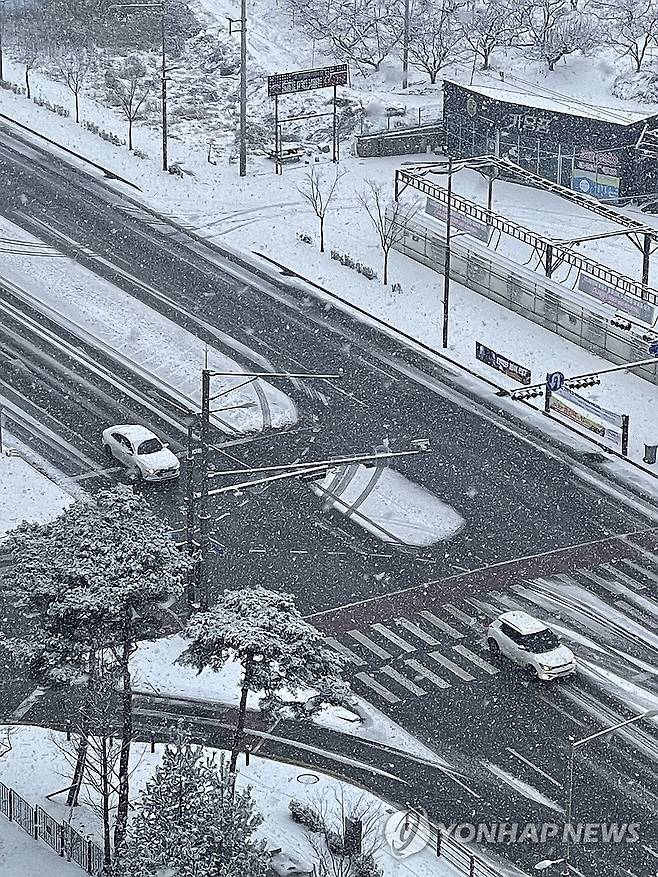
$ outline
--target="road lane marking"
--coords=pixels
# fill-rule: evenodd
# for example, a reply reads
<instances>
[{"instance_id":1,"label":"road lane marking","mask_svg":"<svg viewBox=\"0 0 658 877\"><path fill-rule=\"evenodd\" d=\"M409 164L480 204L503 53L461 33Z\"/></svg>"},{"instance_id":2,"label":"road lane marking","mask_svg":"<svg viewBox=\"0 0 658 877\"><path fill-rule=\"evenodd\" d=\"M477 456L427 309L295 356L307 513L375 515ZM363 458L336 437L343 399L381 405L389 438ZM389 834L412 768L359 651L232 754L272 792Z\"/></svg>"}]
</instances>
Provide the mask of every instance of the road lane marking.
<instances>
[{"instance_id":1,"label":"road lane marking","mask_svg":"<svg viewBox=\"0 0 658 877\"><path fill-rule=\"evenodd\" d=\"M622 611L629 615L644 626L650 628L655 625L655 619L651 619L648 615L644 614L638 607L622 599L614 601L614 605Z\"/></svg>"},{"instance_id":2,"label":"road lane marking","mask_svg":"<svg viewBox=\"0 0 658 877\"><path fill-rule=\"evenodd\" d=\"M658 573L657 573L642 566L633 561L623 558L622 563L644 576L648 578L655 583L658 583Z\"/></svg>"},{"instance_id":3,"label":"road lane marking","mask_svg":"<svg viewBox=\"0 0 658 877\"><path fill-rule=\"evenodd\" d=\"M355 677L390 703L393 704L400 702L400 698L395 695L365 672L360 672L355 674Z\"/></svg>"},{"instance_id":4,"label":"road lane marking","mask_svg":"<svg viewBox=\"0 0 658 877\"><path fill-rule=\"evenodd\" d=\"M462 679L468 682L476 680L472 675L444 656L439 651L435 651L428 654L431 658Z\"/></svg>"},{"instance_id":5,"label":"road lane marking","mask_svg":"<svg viewBox=\"0 0 658 877\"><path fill-rule=\"evenodd\" d=\"M652 847L642 844L642 848L652 856L657 859L658 859L658 852L656 852Z\"/></svg>"},{"instance_id":6,"label":"road lane marking","mask_svg":"<svg viewBox=\"0 0 658 877\"><path fill-rule=\"evenodd\" d=\"M16 720L21 719L28 713L35 704L45 693L45 689L38 687L21 702L11 715L11 718Z\"/></svg>"},{"instance_id":7,"label":"road lane marking","mask_svg":"<svg viewBox=\"0 0 658 877\"><path fill-rule=\"evenodd\" d=\"M412 653L418 650L396 633L388 628L384 624L378 623L374 623L369 626L374 630L407 653Z\"/></svg>"},{"instance_id":8,"label":"road lane marking","mask_svg":"<svg viewBox=\"0 0 658 877\"><path fill-rule=\"evenodd\" d=\"M415 636L428 645L434 646L440 643L420 628L418 625L405 618L398 618L395 623L403 627Z\"/></svg>"},{"instance_id":9,"label":"road lane marking","mask_svg":"<svg viewBox=\"0 0 658 877\"><path fill-rule=\"evenodd\" d=\"M446 611L458 620L461 621L468 626L473 626L477 620L473 617L465 613L457 607L450 603L447 603L442 606Z\"/></svg>"},{"instance_id":10,"label":"road lane marking","mask_svg":"<svg viewBox=\"0 0 658 877\"><path fill-rule=\"evenodd\" d=\"M451 687L450 683L435 674L420 662L414 659L405 659L404 663L409 666L420 676L430 681L439 688L446 689Z\"/></svg>"},{"instance_id":11,"label":"road lane marking","mask_svg":"<svg viewBox=\"0 0 658 877\"><path fill-rule=\"evenodd\" d=\"M333 637L325 637L325 642L337 652L357 666L362 666L367 663L359 656L346 646L345 646Z\"/></svg>"},{"instance_id":12,"label":"road lane marking","mask_svg":"<svg viewBox=\"0 0 658 877\"><path fill-rule=\"evenodd\" d=\"M385 674L412 693L418 696L424 696L428 693L394 668L389 666L385 666L381 668L381 672Z\"/></svg>"},{"instance_id":13,"label":"road lane marking","mask_svg":"<svg viewBox=\"0 0 658 877\"><path fill-rule=\"evenodd\" d=\"M554 778L531 762L514 749L511 747L506 747L508 751L525 764L559 788L563 788L562 784Z\"/></svg>"},{"instance_id":14,"label":"road lane marking","mask_svg":"<svg viewBox=\"0 0 658 877\"><path fill-rule=\"evenodd\" d=\"M427 610L421 610L418 614L438 629L455 639L460 639L465 636L453 627L444 621L440 619L431 612Z\"/></svg>"},{"instance_id":15,"label":"road lane marking","mask_svg":"<svg viewBox=\"0 0 658 877\"><path fill-rule=\"evenodd\" d=\"M611 564L606 564L599 567L602 569L619 582L636 591L646 591L646 586Z\"/></svg>"},{"instance_id":16,"label":"road lane marking","mask_svg":"<svg viewBox=\"0 0 658 877\"><path fill-rule=\"evenodd\" d=\"M375 654L376 656L385 660L390 660L393 656L367 636L356 629L348 631L348 635Z\"/></svg>"},{"instance_id":17,"label":"road lane marking","mask_svg":"<svg viewBox=\"0 0 658 877\"><path fill-rule=\"evenodd\" d=\"M498 669L476 654L471 651L467 648L461 645L456 645L451 648L457 652L490 675L495 675L499 673Z\"/></svg>"}]
</instances>

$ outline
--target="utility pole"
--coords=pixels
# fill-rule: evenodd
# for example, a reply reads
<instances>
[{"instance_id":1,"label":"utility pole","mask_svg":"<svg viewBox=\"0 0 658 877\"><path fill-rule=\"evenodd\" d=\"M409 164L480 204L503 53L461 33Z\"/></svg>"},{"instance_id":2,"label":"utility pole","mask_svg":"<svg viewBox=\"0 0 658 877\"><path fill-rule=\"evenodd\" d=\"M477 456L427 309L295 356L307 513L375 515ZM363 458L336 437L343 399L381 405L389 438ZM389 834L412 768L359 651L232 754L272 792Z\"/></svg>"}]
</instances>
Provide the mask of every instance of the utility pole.
<instances>
[{"instance_id":1,"label":"utility pole","mask_svg":"<svg viewBox=\"0 0 658 877\"><path fill-rule=\"evenodd\" d=\"M241 177L246 176L247 168L247 124L246 120L247 110L247 5L246 0L241 0L240 25L239 31L241 40L240 51L241 58L239 96L240 105L239 110L239 173ZM229 18L229 35L235 31L235 20Z\"/></svg>"},{"instance_id":2,"label":"utility pole","mask_svg":"<svg viewBox=\"0 0 658 877\"><path fill-rule=\"evenodd\" d=\"M199 579L200 590L199 599L202 609L207 609L209 602L209 579L208 575L209 555L209 513L208 509L209 467L210 400L210 386L211 372L207 367L202 370L202 387L200 437L201 441L200 468L200 478L201 484L199 513L200 529L200 546Z\"/></svg>"},{"instance_id":3,"label":"utility pole","mask_svg":"<svg viewBox=\"0 0 658 877\"><path fill-rule=\"evenodd\" d=\"M3 52L4 30L5 6L5 0L0 0L0 80L4 80L3 63Z\"/></svg>"},{"instance_id":4,"label":"utility pole","mask_svg":"<svg viewBox=\"0 0 658 877\"><path fill-rule=\"evenodd\" d=\"M162 91L162 167L163 171L168 171L168 153L167 130L167 80L166 57L166 34L167 0L163 0L162 5L161 30L162 46L162 81L161 85Z\"/></svg>"},{"instance_id":5,"label":"utility pole","mask_svg":"<svg viewBox=\"0 0 658 877\"><path fill-rule=\"evenodd\" d=\"M410 34L410 0L405 0L404 13L404 24L403 47L403 81L402 85L403 89L407 89L408 85L409 50Z\"/></svg>"},{"instance_id":6,"label":"utility pole","mask_svg":"<svg viewBox=\"0 0 658 877\"><path fill-rule=\"evenodd\" d=\"M194 427L198 418L194 415L190 415L187 424L186 484L185 510L186 516L186 549L188 560L192 558L196 552L195 529L194 456ZM194 604L196 597L196 563L190 564L187 571L187 603L189 608Z\"/></svg>"},{"instance_id":7,"label":"utility pole","mask_svg":"<svg viewBox=\"0 0 658 877\"><path fill-rule=\"evenodd\" d=\"M447 199L446 218L446 235L444 269L443 308L442 345L444 349L448 347L449 311L450 279L451 255L451 208L452 186L452 158L448 158L448 165Z\"/></svg>"}]
</instances>

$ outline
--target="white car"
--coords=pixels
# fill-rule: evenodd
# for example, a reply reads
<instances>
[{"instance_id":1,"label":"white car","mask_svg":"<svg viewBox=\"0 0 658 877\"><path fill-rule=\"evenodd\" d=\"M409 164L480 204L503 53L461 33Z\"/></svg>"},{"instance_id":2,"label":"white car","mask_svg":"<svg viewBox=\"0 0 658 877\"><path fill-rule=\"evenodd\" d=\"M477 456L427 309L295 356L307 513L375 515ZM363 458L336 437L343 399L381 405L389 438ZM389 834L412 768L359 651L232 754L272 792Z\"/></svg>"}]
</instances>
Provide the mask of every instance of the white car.
<instances>
[{"instance_id":1,"label":"white car","mask_svg":"<svg viewBox=\"0 0 658 877\"><path fill-rule=\"evenodd\" d=\"M180 471L180 463L174 453L148 428L138 425L117 425L105 429L101 435L106 455L115 459L132 471L137 478L147 481L163 481L178 478Z\"/></svg>"},{"instance_id":2,"label":"white car","mask_svg":"<svg viewBox=\"0 0 658 877\"><path fill-rule=\"evenodd\" d=\"M487 630L487 641L492 655L502 654L526 669L531 676L543 680L548 680L571 675L576 671L577 667L573 652L567 647L561 644L557 635L542 622L523 611L510 611L502 614L490 624Z\"/></svg>"}]
</instances>

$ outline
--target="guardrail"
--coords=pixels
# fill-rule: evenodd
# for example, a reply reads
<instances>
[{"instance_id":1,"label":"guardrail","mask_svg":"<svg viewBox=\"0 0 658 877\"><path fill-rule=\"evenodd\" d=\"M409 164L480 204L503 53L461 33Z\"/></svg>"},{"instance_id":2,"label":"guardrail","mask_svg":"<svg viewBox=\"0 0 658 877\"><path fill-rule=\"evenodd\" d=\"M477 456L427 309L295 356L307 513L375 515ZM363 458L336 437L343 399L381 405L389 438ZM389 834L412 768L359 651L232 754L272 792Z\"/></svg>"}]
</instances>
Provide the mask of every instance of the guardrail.
<instances>
[{"instance_id":1,"label":"guardrail","mask_svg":"<svg viewBox=\"0 0 658 877\"><path fill-rule=\"evenodd\" d=\"M32 805L11 788L0 782L0 811L10 822L14 822L36 841L41 840L59 856L80 866L88 875L100 875L103 869L103 853L99 846L89 839L84 837L66 822L59 822L46 811L38 805Z\"/></svg>"},{"instance_id":2,"label":"guardrail","mask_svg":"<svg viewBox=\"0 0 658 877\"><path fill-rule=\"evenodd\" d=\"M412 832L436 851L437 857L443 860L461 874L471 877L501 877L515 873L521 877L525 873L506 863L504 872L485 861L449 834L441 830L431 822L424 813L407 804L407 812L401 816L405 833Z\"/></svg>"}]
</instances>

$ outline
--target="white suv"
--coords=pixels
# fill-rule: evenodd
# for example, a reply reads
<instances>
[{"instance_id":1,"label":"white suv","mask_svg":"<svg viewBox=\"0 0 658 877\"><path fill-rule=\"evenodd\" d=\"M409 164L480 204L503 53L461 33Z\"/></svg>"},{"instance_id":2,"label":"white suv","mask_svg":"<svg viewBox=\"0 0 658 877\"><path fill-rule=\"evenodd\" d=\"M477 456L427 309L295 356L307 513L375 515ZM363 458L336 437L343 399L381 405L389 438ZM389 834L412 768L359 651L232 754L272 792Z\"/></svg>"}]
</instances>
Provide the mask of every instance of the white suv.
<instances>
[{"instance_id":1,"label":"white suv","mask_svg":"<svg viewBox=\"0 0 658 877\"><path fill-rule=\"evenodd\" d=\"M487 630L487 641L491 652L494 656L500 653L525 668L532 677L547 680L571 675L576 671L577 667L574 655L569 648L561 644L557 635L543 623L524 611L511 611L502 614L490 624Z\"/></svg>"}]
</instances>

